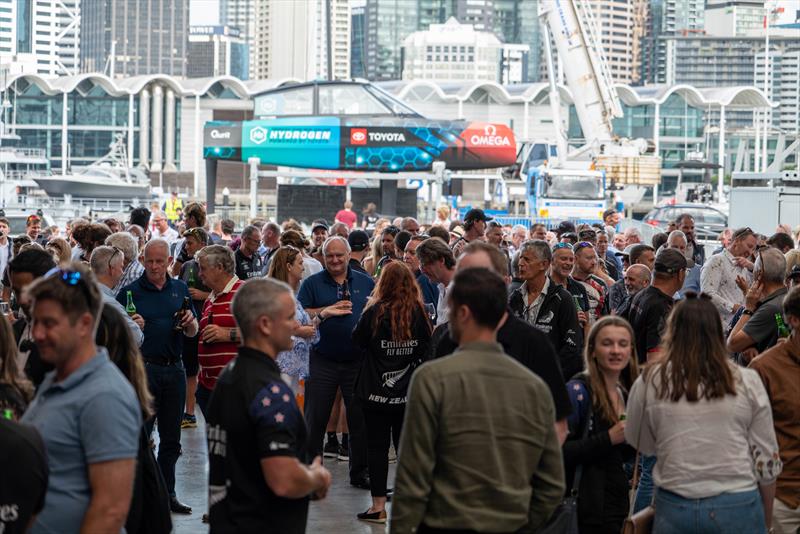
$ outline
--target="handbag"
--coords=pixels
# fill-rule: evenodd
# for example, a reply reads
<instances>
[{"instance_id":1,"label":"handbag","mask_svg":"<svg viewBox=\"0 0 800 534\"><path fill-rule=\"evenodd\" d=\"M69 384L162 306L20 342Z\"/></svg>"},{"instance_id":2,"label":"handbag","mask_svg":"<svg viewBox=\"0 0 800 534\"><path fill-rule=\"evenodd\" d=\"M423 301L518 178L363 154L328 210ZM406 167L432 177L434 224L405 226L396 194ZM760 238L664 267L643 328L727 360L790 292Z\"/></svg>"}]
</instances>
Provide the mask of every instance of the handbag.
<instances>
[{"instance_id":1,"label":"handbag","mask_svg":"<svg viewBox=\"0 0 800 534\"><path fill-rule=\"evenodd\" d=\"M582 477L583 465L579 464L576 468L570 493L562 501L557 507L546 524L537 531L538 534L579 534L578 519L578 493L580 482ZM588 436L591 424L592 413L592 405L591 398L589 398L586 420L581 439L585 440Z\"/></svg>"},{"instance_id":2,"label":"handbag","mask_svg":"<svg viewBox=\"0 0 800 534\"><path fill-rule=\"evenodd\" d=\"M650 534L652 530L655 514L655 508L652 502L645 508L634 514L633 512L635 501L635 497L639 482L640 453L637 451L633 476L633 486L631 489L629 501L629 513L623 524L622 534ZM643 415L646 415L647 391L648 382L644 378L645 384ZM637 444L640 443L643 424L640 424L637 441Z\"/></svg>"}]
</instances>

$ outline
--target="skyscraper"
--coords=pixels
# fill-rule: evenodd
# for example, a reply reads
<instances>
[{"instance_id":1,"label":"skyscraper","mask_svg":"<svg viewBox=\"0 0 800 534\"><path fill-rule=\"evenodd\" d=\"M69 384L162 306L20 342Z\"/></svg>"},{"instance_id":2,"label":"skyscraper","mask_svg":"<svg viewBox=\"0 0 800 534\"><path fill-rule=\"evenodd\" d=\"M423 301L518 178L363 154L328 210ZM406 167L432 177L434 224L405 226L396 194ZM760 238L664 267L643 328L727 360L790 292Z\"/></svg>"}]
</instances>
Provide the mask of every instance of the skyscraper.
<instances>
[{"instance_id":1,"label":"skyscraper","mask_svg":"<svg viewBox=\"0 0 800 534\"><path fill-rule=\"evenodd\" d=\"M639 82L644 84L649 83L664 83L666 78L667 64L667 37L702 33L704 25L704 12L705 0L651 0L646 20L646 31L641 50L641 54Z\"/></svg>"},{"instance_id":2,"label":"skyscraper","mask_svg":"<svg viewBox=\"0 0 800 534\"><path fill-rule=\"evenodd\" d=\"M103 72L108 65L114 76L131 76L161 73L176 76L186 76L187 65L189 15L189 0L104 0L103 2L91 1L92 8L81 10L81 70L85 72Z\"/></svg>"},{"instance_id":3,"label":"skyscraper","mask_svg":"<svg viewBox=\"0 0 800 534\"><path fill-rule=\"evenodd\" d=\"M254 55L256 59L255 74L257 79L276 79L292 77L308 80L327 77L327 39L326 0L310 0L298 2L260 0L257 7L258 31L255 40L256 51ZM344 79L350 77L350 47L351 43L350 26L350 6L348 0L331 0L331 55L334 78Z\"/></svg>"},{"instance_id":4,"label":"skyscraper","mask_svg":"<svg viewBox=\"0 0 800 534\"><path fill-rule=\"evenodd\" d=\"M79 64L80 28L80 0L0 0L0 63L9 67L12 72L28 72L54 76L59 75L71 75L77 72Z\"/></svg>"},{"instance_id":5,"label":"skyscraper","mask_svg":"<svg viewBox=\"0 0 800 534\"><path fill-rule=\"evenodd\" d=\"M362 5L353 5L351 8L351 30L350 39L351 55L350 68L352 77L367 78L366 65L366 41L367 37L366 32L366 4Z\"/></svg>"},{"instance_id":6,"label":"skyscraper","mask_svg":"<svg viewBox=\"0 0 800 534\"><path fill-rule=\"evenodd\" d=\"M187 69L187 76L191 78L196 77L212 77L228 75L247 80L249 75L248 64L248 47L241 37L238 29L225 26L191 26L189 37L189 55Z\"/></svg>"},{"instance_id":7,"label":"skyscraper","mask_svg":"<svg viewBox=\"0 0 800 534\"><path fill-rule=\"evenodd\" d=\"M270 0L220 0L220 24L228 26L232 28L236 28L241 32L240 37L248 47L249 53L249 77L252 78L256 77L256 45L255 41L257 36L257 15L259 4L268 2Z\"/></svg>"},{"instance_id":8,"label":"skyscraper","mask_svg":"<svg viewBox=\"0 0 800 534\"><path fill-rule=\"evenodd\" d=\"M372 80L389 80L400 79L403 61L401 48L405 38L413 32L428 30L431 24L443 24L451 17L455 17L460 23L473 25L477 31L492 31L503 43L529 45L530 52L527 57L529 76L536 76L539 68L541 44L538 16L538 0L367 0L365 19L366 51L364 55L367 77ZM536 81L530 78L525 81Z\"/></svg>"}]
</instances>

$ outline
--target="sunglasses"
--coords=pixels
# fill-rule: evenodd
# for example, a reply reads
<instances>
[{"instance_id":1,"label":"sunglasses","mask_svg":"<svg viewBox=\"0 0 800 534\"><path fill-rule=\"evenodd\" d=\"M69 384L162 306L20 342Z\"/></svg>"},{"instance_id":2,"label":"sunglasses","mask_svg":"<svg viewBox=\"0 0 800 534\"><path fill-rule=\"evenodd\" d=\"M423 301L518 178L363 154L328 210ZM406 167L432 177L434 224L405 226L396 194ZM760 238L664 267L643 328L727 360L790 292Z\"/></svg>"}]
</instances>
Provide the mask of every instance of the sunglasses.
<instances>
[{"instance_id":1,"label":"sunglasses","mask_svg":"<svg viewBox=\"0 0 800 534\"><path fill-rule=\"evenodd\" d=\"M555 250L566 249L573 250L573 246L571 243L565 242L560 242L553 246L553 252L557 251Z\"/></svg>"},{"instance_id":2,"label":"sunglasses","mask_svg":"<svg viewBox=\"0 0 800 534\"><path fill-rule=\"evenodd\" d=\"M595 246L591 243L586 241L583 241L578 243L573 247L576 252L584 248L592 248Z\"/></svg>"},{"instance_id":3,"label":"sunglasses","mask_svg":"<svg viewBox=\"0 0 800 534\"><path fill-rule=\"evenodd\" d=\"M72 287L78 287L85 299L86 304L91 308L91 300L87 283L81 272L72 270L55 267L45 274L44 278L56 277L65 284Z\"/></svg>"}]
</instances>

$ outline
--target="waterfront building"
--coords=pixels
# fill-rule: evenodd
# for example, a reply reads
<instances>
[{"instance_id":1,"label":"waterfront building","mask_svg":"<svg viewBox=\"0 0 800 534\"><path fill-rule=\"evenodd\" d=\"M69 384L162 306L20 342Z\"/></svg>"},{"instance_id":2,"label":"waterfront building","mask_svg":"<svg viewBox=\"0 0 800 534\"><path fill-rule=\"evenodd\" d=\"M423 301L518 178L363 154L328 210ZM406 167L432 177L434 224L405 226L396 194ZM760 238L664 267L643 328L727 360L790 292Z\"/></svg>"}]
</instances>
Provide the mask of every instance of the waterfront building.
<instances>
[{"instance_id":1,"label":"waterfront building","mask_svg":"<svg viewBox=\"0 0 800 534\"><path fill-rule=\"evenodd\" d=\"M149 171L154 181L163 176L166 182L182 175L185 184L196 185L199 195L205 190L205 167L202 156L204 123L213 120L247 120L263 114L253 109L259 95L266 91L303 82L298 78L242 81L228 76L188 79L157 75L113 79L99 73L49 79L30 74L9 76L6 87L10 101L16 105L7 127L20 137L19 146L44 149L51 170L87 164L103 156L117 134L124 134L131 163ZM750 110L770 105L761 92L753 87L699 88L683 85L636 87L616 85L626 117L614 121L615 133L628 138L644 137L657 146L666 166L665 176L678 174L668 170L689 151L707 151L712 161L717 161L719 137L707 135L708 113L726 107L726 113L735 109ZM466 81L441 83L428 80L382 82L377 85L427 117L503 123L512 128L519 140L553 140L553 122L547 83L502 85L492 81ZM561 103L561 128L569 132L573 144L579 144L581 135L571 104L571 94L564 86L558 86ZM724 146L726 170L736 165L737 137L748 129L728 125ZM227 163L221 173L231 172L235 183L246 183L246 164Z\"/></svg>"},{"instance_id":2,"label":"waterfront building","mask_svg":"<svg viewBox=\"0 0 800 534\"><path fill-rule=\"evenodd\" d=\"M162 3L149 0L106 0L89 2L93 8L81 10L80 28L81 36L80 59L82 72L108 72L113 77L125 77L160 73L173 76L187 76L187 68L189 17L189 0L171 0L169 8Z\"/></svg>"}]
</instances>

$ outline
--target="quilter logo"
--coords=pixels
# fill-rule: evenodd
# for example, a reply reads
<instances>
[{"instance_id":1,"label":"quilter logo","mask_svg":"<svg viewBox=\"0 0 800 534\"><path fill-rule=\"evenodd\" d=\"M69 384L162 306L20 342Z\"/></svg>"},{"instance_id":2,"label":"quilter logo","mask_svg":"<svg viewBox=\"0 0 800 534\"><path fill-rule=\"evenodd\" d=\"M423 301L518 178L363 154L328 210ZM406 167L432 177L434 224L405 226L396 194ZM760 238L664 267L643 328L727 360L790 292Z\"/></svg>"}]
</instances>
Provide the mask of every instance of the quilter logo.
<instances>
[{"instance_id":1,"label":"quilter logo","mask_svg":"<svg viewBox=\"0 0 800 534\"><path fill-rule=\"evenodd\" d=\"M350 141L351 145L366 145L367 141L367 129L363 128L352 128L350 131Z\"/></svg>"}]
</instances>

